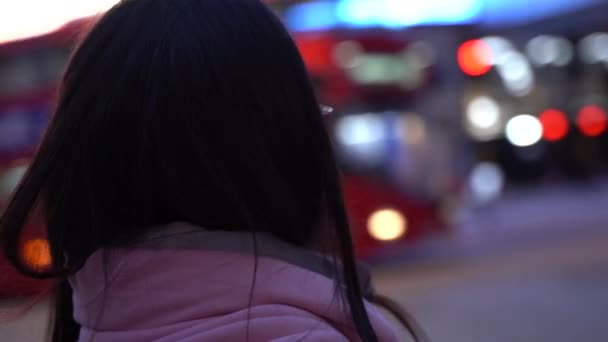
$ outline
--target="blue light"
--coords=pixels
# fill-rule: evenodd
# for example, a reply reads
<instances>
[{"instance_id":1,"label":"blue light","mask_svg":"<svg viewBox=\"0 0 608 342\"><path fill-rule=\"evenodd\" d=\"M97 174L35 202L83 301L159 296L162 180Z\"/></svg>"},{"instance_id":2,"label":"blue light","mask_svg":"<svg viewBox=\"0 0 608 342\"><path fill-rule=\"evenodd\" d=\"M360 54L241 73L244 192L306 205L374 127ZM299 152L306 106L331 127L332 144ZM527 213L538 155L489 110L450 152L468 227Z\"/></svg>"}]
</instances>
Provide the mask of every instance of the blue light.
<instances>
[{"instance_id":1,"label":"blue light","mask_svg":"<svg viewBox=\"0 0 608 342\"><path fill-rule=\"evenodd\" d=\"M322 30L340 26L361 28L370 27L400 28L421 25L441 25L478 24L492 26L500 26L521 24L551 16L565 13L589 6L604 0L447 0L321 0L292 6L286 13L286 23L294 31Z\"/></svg>"},{"instance_id":2,"label":"blue light","mask_svg":"<svg viewBox=\"0 0 608 342\"><path fill-rule=\"evenodd\" d=\"M399 27L434 24L438 25L461 24L474 22L481 12L482 8L482 0L365 0L341 0L337 7L337 15L341 23L351 26L362 27L372 26Z\"/></svg>"},{"instance_id":3,"label":"blue light","mask_svg":"<svg viewBox=\"0 0 608 342\"><path fill-rule=\"evenodd\" d=\"M336 4L331 1L320 1L316 2L312 2L294 5L287 10L285 14L285 19L289 28L294 31L306 31L327 29L336 26L338 23L338 19L336 16Z\"/></svg>"}]
</instances>

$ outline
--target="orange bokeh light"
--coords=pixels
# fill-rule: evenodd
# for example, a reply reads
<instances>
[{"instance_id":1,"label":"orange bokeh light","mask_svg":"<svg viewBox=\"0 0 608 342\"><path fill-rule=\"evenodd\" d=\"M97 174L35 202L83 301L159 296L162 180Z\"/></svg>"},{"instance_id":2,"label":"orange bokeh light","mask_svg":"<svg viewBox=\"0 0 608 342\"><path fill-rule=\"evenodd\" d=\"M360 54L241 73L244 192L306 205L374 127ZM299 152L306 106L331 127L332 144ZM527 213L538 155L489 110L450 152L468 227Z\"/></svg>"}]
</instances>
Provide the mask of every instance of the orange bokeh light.
<instances>
[{"instance_id":1,"label":"orange bokeh light","mask_svg":"<svg viewBox=\"0 0 608 342\"><path fill-rule=\"evenodd\" d=\"M481 40L470 40L463 43L458 50L457 55L459 66L465 74L472 76L480 76L488 72L492 67L492 51L490 45Z\"/></svg>"},{"instance_id":2,"label":"orange bokeh light","mask_svg":"<svg viewBox=\"0 0 608 342\"><path fill-rule=\"evenodd\" d=\"M595 105L587 105L581 109L578 115L576 122L581 132L585 135L591 137L595 137L600 135L605 132L608 127L608 120L607 115L605 110L599 106Z\"/></svg>"},{"instance_id":3,"label":"orange bokeh light","mask_svg":"<svg viewBox=\"0 0 608 342\"><path fill-rule=\"evenodd\" d=\"M35 270L43 270L49 268L51 264L51 260L50 247L48 241L45 239L32 239L26 241L23 245L22 250L21 250L23 262L27 265L31 267Z\"/></svg>"},{"instance_id":4,"label":"orange bokeh light","mask_svg":"<svg viewBox=\"0 0 608 342\"><path fill-rule=\"evenodd\" d=\"M555 142L553 141L558 141L565 137L568 133L569 129L569 121L566 115L562 111L555 109L548 109L540 114L539 119L542 125L543 129L543 138L548 141Z\"/></svg>"}]
</instances>

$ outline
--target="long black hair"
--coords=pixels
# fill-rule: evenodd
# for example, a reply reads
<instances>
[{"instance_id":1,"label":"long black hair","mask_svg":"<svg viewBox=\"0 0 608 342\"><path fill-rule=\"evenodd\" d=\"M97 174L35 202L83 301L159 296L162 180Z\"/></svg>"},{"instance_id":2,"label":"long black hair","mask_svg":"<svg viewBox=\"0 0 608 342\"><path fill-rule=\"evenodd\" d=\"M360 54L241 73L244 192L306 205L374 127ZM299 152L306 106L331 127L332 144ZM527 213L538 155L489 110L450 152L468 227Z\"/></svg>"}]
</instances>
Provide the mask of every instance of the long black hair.
<instances>
[{"instance_id":1,"label":"long black hair","mask_svg":"<svg viewBox=\"0 0 608 342\"><path fill-rule=\"evenodd\" d=\"M65 279L79 270L94 251L136 237L147 227L178 221L188 222L209 229L268 232L283 240L299 246L313 246L324 240L339 260L344 286L340 287L357 331L363 341L376 341L377 337L366 312L356 270L352 245L338 174L329 138L306 70L295 44L278 18L259 0L123 0L99 19L73 54L62 81L54 114L38 151L0 221L2 245L7 257L25 275L59 279L55 340L73 338L75 326L70 324L69 289ZM43 210L52 258L51 268L44 270L31 270L19 257L19 243L26 220L37 207Z\"/></svg>"}]
</instances>

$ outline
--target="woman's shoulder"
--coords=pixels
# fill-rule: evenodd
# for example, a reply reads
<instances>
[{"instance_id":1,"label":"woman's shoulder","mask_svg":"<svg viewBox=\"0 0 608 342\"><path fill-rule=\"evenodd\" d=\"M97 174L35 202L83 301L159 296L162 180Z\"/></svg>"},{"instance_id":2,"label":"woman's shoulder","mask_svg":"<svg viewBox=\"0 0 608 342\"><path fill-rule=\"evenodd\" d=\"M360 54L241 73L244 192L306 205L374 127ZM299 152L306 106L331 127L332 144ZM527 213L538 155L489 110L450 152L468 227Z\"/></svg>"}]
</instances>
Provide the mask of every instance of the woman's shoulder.
<instances>
[{"instance_id":1,"label":"woman's shoulder","mask_svg":"<svg viewBox=\"0 0 608 342\"><path fill-rule=\"evenodd\" d=\"M297 340L308 333L306 340L333 341L348 340L356 337L346 306L336 290L336 285L328 259L312 252L300 249L267 236L258 237L256 249L251 245L251 238L240 233L197 230L182 223L162 232L156 232L134 246L108 249L96 252L71 280L74 288L75 316L81 325L90 326L99 323L98 330L145 330L160 326L172 326L197 322L191 327L205 332L213 330L235 333L227 327L236 327L245 322L247 326L259 328L260 333L271 333L267 329L279 332L280 341ZM387 323L370 305L370 316L375 325L387 335ZM106 313L98 323L91 321L100 310Z\"/></svg>"}]
</instances>

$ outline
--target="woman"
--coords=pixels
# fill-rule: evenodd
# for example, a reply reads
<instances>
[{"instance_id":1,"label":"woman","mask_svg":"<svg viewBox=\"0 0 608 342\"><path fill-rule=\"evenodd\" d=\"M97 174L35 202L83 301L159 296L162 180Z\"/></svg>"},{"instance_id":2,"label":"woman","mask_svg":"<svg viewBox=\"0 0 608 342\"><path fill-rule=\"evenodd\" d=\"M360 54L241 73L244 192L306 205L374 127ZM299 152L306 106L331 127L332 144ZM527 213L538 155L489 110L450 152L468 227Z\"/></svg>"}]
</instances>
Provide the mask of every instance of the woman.
<instances>
[{"instance_id":1,"label":"woman","mask_svg":"<svg viewBox=\"0 0 608 342\"><path fill-rule=\"evenodd\" d=\"M51 277L59 280L53 340L140 341L267 341L338 341L342 340L395 341L393 331L367 301L357 271L335 162L320 110L298 50L279 20L258 0L123 0L98 21L73 54L63 79L53 119L33 161L0 222L3 246L9 260L22 272L33 277ZM44 214L53 263L49 269L31 269L19 258L19 241L29 215L40 208Z\"/></svg>"}]
</instances>

